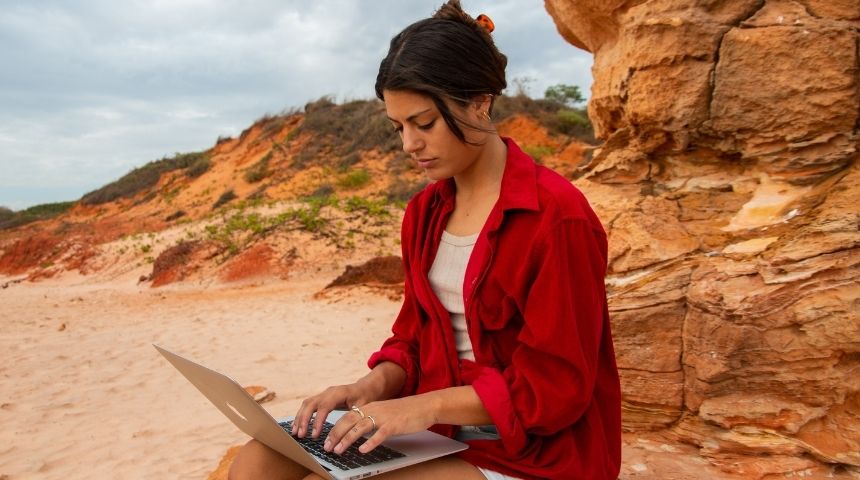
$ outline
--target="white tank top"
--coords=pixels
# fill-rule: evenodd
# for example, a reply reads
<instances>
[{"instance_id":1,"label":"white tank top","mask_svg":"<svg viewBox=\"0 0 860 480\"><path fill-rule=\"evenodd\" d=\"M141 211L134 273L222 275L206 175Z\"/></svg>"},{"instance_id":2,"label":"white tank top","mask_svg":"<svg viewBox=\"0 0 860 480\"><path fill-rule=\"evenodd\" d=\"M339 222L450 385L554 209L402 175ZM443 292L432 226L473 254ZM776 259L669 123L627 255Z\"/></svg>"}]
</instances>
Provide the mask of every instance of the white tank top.
<instances>
[{"instance_id":1,"label":"white tank top","mask_svg":"<svg viewBox=\"0 0 860 480\"><path fill-rule=\"evenodd\" d=\"M444 231L437 253L428 275L430 284L434 292L449 313L451 319L459 358L464 359L474 360L474 355L467 328L463 298L463 286L467 264L479 234L467 236L456 236Z\"/></svg>"}]
</instances>

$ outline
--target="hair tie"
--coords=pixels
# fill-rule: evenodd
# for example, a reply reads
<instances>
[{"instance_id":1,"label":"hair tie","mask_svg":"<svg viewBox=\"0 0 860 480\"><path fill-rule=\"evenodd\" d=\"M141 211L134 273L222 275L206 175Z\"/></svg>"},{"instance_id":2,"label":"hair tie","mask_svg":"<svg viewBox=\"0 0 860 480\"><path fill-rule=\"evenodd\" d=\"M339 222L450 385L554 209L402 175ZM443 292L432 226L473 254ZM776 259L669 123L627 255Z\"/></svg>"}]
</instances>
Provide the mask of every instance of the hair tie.
<instances>
[{"instance_id":1,"label":"hair tie","mask_svg":"<svg viewBox=\"0 0 860 480\"><path fill-rule=\"evenodd\" d=\"M492 20L488 16L484 14L480 14L476 19L476 23L485 29L489 32L494 32L494 24Z\"/></svg>"}]
</instances>

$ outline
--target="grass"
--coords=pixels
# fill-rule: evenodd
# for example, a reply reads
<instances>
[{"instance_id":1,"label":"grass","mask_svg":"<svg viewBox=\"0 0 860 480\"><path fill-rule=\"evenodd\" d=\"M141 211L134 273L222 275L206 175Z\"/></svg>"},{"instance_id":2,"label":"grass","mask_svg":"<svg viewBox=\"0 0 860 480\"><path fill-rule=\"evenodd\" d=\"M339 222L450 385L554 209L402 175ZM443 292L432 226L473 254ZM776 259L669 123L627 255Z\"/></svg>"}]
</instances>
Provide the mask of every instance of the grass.
<instances>
[{"instance_id":1,"label":"grass","mask_svg":"<svg viewBox=\"0 0 860 480\"><path fill-rule=\"evenodd\" d=\"M9 229L24 225L37 221L53 218L62 214L69 210L76 202L71 201L67 202L59 202L36 205L20 211L13 211L5 207L0 207L0 230L5 229Z\"/></svg>"}]
</instances>

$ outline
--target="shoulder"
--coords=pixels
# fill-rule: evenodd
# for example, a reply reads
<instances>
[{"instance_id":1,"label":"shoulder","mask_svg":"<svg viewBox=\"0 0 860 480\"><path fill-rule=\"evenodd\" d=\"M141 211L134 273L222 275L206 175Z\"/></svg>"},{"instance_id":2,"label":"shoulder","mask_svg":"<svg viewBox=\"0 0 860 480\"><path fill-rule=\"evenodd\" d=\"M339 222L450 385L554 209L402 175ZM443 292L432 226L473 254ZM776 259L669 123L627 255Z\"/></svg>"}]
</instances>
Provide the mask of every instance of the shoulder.
<instances>
[{"instance_id":1,"label":"shoulder","mask_svg":"<svg viewBox=\"0 0 860 480\"><path fill-rule=\"evenodd\" d=\"M584 194L566 178L554 171L539 164L536 168L536 178L539 207L542 215L552 223L556 223L567 220L576 220L583 221L602 231L602 226L599 219L593 210Z\"/></svg>"}]
</instances>

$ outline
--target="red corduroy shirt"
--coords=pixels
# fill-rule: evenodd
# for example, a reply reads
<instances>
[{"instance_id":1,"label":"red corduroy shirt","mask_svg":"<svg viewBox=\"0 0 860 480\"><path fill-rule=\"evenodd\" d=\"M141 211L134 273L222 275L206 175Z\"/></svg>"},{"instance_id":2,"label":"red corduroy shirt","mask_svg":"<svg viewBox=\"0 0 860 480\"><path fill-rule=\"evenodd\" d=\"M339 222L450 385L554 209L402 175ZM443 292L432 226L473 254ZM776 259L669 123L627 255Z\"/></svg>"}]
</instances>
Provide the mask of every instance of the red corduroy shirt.
<instances>
[{"instance_id":1,"label":"red corduroy shirt","mask_svg":"<svg viewBox=\"0 0 860 480\"><path fill-rule=\"evenodd\" d=\"M433 292L427 277L455 201L453 178L435 182L416 195L408 204L402 226L402 250L406 275L404 304L392 327L393 334L367 362L371 368L383 361L396 362L408 376L400 395L404 396L461 385L472 385L500 433L500 440L469 441L470 448L459 455L471 463L521 478L617 479L621 453L620 386L612 342L604 283L607 260L607 239L602 226L584 196L570 182L549 169L539 166L510 139L504 139L508 149L500 196L481 231L469 261L464 282L464 304L475 361L458 359L450 316ZM434 425L431 430L452 437L456 435L458 426Z\"/></svg>"}]
</instances>

